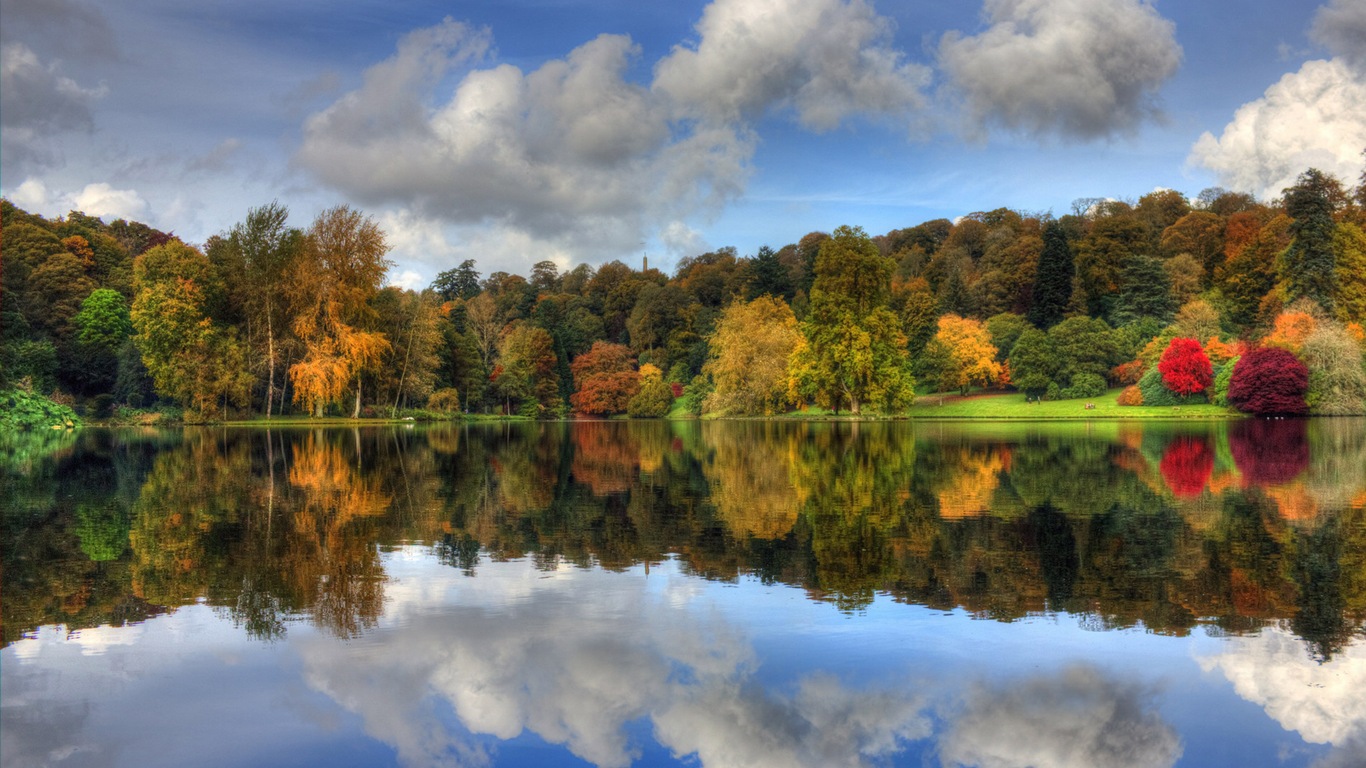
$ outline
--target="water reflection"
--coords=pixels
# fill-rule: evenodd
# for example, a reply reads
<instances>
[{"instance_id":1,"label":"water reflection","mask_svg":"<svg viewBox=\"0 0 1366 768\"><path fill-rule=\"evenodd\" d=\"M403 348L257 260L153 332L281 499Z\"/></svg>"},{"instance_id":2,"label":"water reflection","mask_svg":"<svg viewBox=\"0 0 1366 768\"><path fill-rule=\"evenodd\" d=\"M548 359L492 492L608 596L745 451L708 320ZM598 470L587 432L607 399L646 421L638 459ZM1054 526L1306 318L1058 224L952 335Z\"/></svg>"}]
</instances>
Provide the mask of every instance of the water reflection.
<instances>
[{"instance_id":1,"label":"water reflection","mask_svg":"<svg viewBox=\"0 0 1366 768\"><path fill-rule=\"evenodd\" d=\"M173 434L94 431L15 453L2 480L7 497L3 598L5 644L46 623L76 628L133 622L201 600L218 607L254 638L280 639L301 616L339 637L358 637L374 626L384 606L387 577L378 555L385 548L418 541L467 574L478 573L482 562L529 556L550 570L563 563L619 570L676 557L689 573L728 581L745 574L798 587L847 611L861 611L877 595L1007 621L1054 611L1082 614L1095 629L1133 627L1180 636L1201 623L1235 635L1271 625L1290 627L1324 661L1359 639L1366 616L1366 427L1361 420L1285 420L1208 424L1021 425L704 423L589 423L363 430L190 430Z\"/></svg>"}]
</instances>

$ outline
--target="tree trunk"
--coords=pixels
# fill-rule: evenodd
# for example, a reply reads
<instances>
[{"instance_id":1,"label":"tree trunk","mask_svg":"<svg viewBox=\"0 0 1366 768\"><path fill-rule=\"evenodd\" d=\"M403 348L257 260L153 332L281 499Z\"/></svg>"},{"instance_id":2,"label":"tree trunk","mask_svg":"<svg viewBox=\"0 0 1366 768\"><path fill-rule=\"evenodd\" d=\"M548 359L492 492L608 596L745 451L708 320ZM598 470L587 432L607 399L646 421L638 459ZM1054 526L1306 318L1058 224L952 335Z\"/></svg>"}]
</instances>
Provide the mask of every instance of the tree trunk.
<instances>
[{"instance_id":1,"label":"tree trunk","mask_svg":"<svg viewBox=\"0 0 1366 768\"><path fill-rule=\"evenodd\" d=\"M352 416L353 420L359 418L361 407L362 385L361 380L358 378L356 385L356 391L355 402Z\"/></svg>"},{"instance_id":2,"label":"tree trunk","mask_svg":"<svg viewBox=\"0 0 1366 768\"><path fill-rule=\"evenodd\" d=\"M268 343L268 386L265 400L266 404L265 418L271 420L275 379L275 357L273 339L273 328L271 314L268 310L266 314Z\"/></svg>"}]
</instances>

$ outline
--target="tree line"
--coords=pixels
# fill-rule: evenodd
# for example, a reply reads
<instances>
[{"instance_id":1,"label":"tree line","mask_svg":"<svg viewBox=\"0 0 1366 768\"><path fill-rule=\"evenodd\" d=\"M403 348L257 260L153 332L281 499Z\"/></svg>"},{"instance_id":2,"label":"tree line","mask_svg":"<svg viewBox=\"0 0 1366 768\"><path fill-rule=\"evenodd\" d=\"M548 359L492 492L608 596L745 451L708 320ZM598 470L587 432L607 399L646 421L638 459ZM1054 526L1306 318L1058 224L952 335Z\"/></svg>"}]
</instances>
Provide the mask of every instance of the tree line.
<instances>
[{"instance_id":1,"label":"tree line","mask_svg":"<svg viewBox=\"0 0 1366 768\"><path fill-rule=\"evenodd\" d=\"M377 224L346 205L323 212L306 228L295 227L278 201L250 210L242 221L197 247L133 221L105 222L78 212L50 221L2 201L3 298L0 302L0 385L52 394L102 416L116 406L179 405L190 420L290 414L506 413L658 416L680 407L698 414L771 414L809 406L852 412L898 413L920 392L967 392L973 387L1016 389L1038 398L1093 398L1121 386L1120 403L1162 405L1209 400L1257 413L1366 413L1366 380L1361 351L1366 305L1366 179L1356 189L1311 168L1275 202L1210 188L1193 200L1165 189L1128 201L1081 199L1061 217L1000 208L870 236L856 226L809 233L792 244L743 256L730 247L681 259L673 275L616 261L562 271L551 261L536 262L527 276L498 271L483 276L472 259L443 272L421 292L386 285L388 245Z\"/></svg>"}]
</instances>

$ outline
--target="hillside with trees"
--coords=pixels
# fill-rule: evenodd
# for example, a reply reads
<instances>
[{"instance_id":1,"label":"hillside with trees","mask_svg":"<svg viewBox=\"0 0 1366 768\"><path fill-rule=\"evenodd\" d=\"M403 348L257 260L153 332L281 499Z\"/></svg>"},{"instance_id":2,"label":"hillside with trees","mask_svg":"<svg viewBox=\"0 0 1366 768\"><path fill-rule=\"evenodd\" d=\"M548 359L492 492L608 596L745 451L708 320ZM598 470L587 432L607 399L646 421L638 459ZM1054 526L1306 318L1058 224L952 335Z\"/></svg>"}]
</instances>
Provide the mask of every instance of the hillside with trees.
<instances>
[{"instance_id":1,"label":"hillside with trees","mask_svg":"<svg viewBox=\"0 0 1366 768\"><path fill-rule=\"evenodd\" d=\"M1097 398L1120 386L1120 404L1167 405L1208 401L1256 414L1366 414L1366 377L1362 357L1366 301L1366 174L1354 188L1311 168L1276 201L1210 188L1193 200L1166 189L1129 201L1081 198L1062 216L1001 208L872 235L852 226L801 235L796 242L743 257L730 247L681 259L673 275L614 262L562 271L551 261L536 262L528 275L481 273L472 259L444 271L422 292L389 286L385 233L364 212L340 205L301 227L278 201L247 211L242 221L199 245L136 222L102 220L76 212L50 221L3 201L0 302L0 389L39 393L97 419L123 409L171 409L194 421L289 415L390 416L402 414L507 413L543 418L575 414L657 416L681 407L694 414L765 415L813 406L850 414L898 414L918 393L1020 390L1032 399Z\"/></svg>"}]
</instances>

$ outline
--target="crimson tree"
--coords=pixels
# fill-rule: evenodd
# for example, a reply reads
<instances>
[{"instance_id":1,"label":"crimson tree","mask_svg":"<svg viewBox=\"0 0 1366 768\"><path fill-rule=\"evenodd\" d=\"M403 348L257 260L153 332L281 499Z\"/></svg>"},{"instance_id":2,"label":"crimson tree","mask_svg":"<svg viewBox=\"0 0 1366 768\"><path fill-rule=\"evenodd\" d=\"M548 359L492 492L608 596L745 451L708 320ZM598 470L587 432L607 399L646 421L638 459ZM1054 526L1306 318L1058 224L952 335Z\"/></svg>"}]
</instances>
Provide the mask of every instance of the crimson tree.
<instances>
[{"instance_id":1,"label":"crimson tree","mask_svg":"<svg viewBox=\"0 0 1366 768\"><path fill-rule=\"evenodd\" d=\"M1189 396L1205 391L1213 383L1213 372L1211 362L1200 342L1195 339L1178 337L1173 339L1161 356L1158 365L1158 369L1162 376L1163 384L1178 395Z\"/></svg>"},{"instance_id":2,"label":"crimson tree","mask_svg":"<svg viewBox=\"0 0 1366 768\"><path fill-rule=\"evenodd\" d=\"M1303 415L1309 413L1305 398L1308 388L1308 372L1306 366L1290 351L1273 347L1259 347L1247 353L1236 363L1229 386L1228 401L1239 410L1258 415Z\"/></svg>"}]
</instances>

